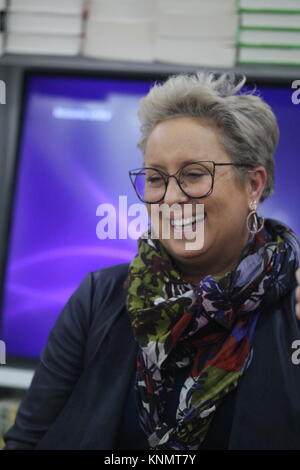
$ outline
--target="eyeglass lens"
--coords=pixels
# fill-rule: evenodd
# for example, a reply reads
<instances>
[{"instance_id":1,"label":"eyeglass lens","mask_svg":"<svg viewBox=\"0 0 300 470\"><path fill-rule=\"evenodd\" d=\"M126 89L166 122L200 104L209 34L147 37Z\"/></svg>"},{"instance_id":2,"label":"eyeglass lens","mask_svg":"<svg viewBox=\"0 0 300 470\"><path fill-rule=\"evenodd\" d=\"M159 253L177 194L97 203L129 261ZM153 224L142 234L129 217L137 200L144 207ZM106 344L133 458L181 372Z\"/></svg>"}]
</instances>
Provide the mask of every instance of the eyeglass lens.
<instances>
[{"instance_id":1,"label":"eyeglass lens","mask_svg":"<svg viewBox=\"0 0 300 470\"><path fill-rule=\"evenodd\" d=\"M206 164L192 163L184 166L177 176L177 179L182 190L190 197L199 197L204 196L210 191L213 181L213 164L208 162ZM150 168L143 168L134 172L134 177L133 182L138 195L146 202L156 202L163 198L165 194L167 186L167 177L158 170Z\"/></svg>"}]
</instances>

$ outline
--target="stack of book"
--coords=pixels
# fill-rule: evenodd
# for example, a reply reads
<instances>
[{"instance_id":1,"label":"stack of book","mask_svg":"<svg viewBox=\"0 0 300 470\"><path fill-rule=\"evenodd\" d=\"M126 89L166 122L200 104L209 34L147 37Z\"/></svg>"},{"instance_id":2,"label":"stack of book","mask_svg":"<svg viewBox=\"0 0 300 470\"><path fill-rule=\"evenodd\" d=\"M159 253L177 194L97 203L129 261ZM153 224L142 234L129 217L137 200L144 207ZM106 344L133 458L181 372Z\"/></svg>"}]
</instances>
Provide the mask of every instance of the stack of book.
<instances>
[{"instance_id":1,"label":"stack of book","mask_svg":"<svg viewBox=\"0 0 300 470\"><path fill-rule=\"evenodd\" d=\"M85 37L83 49L83 54L87 56L108 59L151 62L154 58L153 54L154 34L155 4L155 0L90 0L89 11L86 26Z\"/></svg>"},{"instance_id":2,"label":"stack of book","mask_svg":"<svg viewBox=\"0 0 300 470\"><path fill-rule=\"evenodd\" d=\"M6 19L6 31L5 52L10 53L23 53L64 55L75 55L80 53L82 43L84 11L85 0L10 0L7 10Z\"/></svg>"},{"instance_id":3,"label":"stack of book","mask_svg":"<svg viewBox=\"0 0 300 470\"><path fill-rule=\"evenodd\" d=\"M238 5L238 10L240 18L238 35L237 40L237 64L243 64L247 63L256 64L295 65L300 65L300 0L263 0L239 0Z\"/></svg>"},{"instance_id":4,"label":"stack of book","mask_svg":"<svg viewBox=\"0 0 300 470\"><path fill-rule=\"evenodd\" d=\"M3 54L4 50L4 35L5 23L6 5L6 0L0 0L0 56Z\"/></svg>"},{"instance_id":5,"label":"stack of book","mask_svg":"<svg viewBox=\"0 0 300 470\"><path fill-rule=\"evenodd\" d=\"M235 48L238 19L235 0L189 0L157 0L157 8L155 56L156 60L181 64L227 67L233 66L235 62Z\"/></svg>"}]
</instances>

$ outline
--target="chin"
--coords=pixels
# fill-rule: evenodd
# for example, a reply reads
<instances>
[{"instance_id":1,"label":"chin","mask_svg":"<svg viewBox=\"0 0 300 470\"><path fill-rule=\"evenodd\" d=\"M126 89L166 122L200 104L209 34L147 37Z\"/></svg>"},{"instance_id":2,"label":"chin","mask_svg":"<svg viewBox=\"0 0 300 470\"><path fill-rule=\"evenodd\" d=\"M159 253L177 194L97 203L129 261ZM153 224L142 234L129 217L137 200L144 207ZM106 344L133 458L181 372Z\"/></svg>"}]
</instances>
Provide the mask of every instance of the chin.
<instances>
[{"instance_id":1,"label":"chin","mask_svg":"<svg viewBox=\"0 0 300 470\"><path fill-rule=\"evenodd\" d=\"M185 239L180 240L172 239L170 240L161 240L161 242L170 255L176 259L177 258L180 260L192 260L199 255L205 252L206 248L205 244L201 243L196 245L196 241ZM188 247L188 244L191 244L192 248Z\"/></svg>"}]
</instances>

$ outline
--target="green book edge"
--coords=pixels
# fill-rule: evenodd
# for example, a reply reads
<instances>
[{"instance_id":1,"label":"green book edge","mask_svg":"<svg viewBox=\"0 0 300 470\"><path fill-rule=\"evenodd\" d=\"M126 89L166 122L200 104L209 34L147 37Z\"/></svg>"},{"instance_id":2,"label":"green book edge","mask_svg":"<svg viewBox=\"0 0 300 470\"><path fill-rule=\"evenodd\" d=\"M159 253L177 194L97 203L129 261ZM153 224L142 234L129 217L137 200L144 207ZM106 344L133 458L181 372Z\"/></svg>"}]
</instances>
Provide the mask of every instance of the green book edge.
<instances>
[{"instance_id":1,"label":"green book edge","mask_svg":"<svg viewBox=\"0 0 300 470\"><path fill-rule=\"evenodd\" d=\"M236 65L247 65L245 64L259 65L266 66L264 65L279 66L292 66L299 67L300 65L300 61L299 63L287 62L286 63L278 62L254 61L247 61L238 59L236 62Z\"/></svg>"},{"instance_id":2,"label":"green book edge","mask_svg":"<svg viewBox=\"0 0 300 470\"><path fill-rule=\"evenodd\" d=\"M246 30L265 31L280 31L285 32L283 31L292 32L300 32L300 28L286 27L258 26L246 26L240 25L239 28L241 30Z\"/></svg>"},{"instance_id":3,"label":"green book edge","mask_svg":"<svg viewBox=\"0 0 300 470\"><path fill-rule=\"evenodd\" d=\"M253 26L241 26L241 18L239 15L238 27L236 33L236 40L237 44L236 51L236 56L235 65L258 65L283 66L281 67L287 66L300 67L300 62L276 62L256 61L247 61L239 59L239 46L248 47L254 47L249 45L244 45L240 40L240 32L242 29L249 30L274 31L300 31L300 28L287 27ZM300 10L268 9L249 9L241 7L241 0L236 0L236 8L237 12L262 13L273 13L278 14L282 13L287 14L300 14ZM263 45L253 45L256 47L266 47ZM274 45L273 48L277 48Z\"/></svg>"},{"instance_id":4,"label":"green book edge","mask_svg":"<svg viewBox=\"0 0 300 470\"><path fill-rule=\"evenodd\" d=\"M236 32L235 37L236 44L240 42L241 21L241 15L238 15L238 19ZM235 47L235 63L237 63L238 57L238 49L239 48ZM236 0L236 10L238 11L240 7L241 0Z\"/></svg>"},{"instance_id":5,"label":"green book edge","mask_svg":"<svg viewBox=\"0 0 300 470\"><path fill-rule=\"evenodd\" d=\"M260 44L254 43L244 43L240 41L235 44L239 47L244 47L259 48L278 49L300 49L300 44L298 45L290 45L278 44L274 44L258 43Z\"/></svg>"},{"instance_id":6,"label":"green book edge","mask_svg":"<svg viewBox=\"0 0 300 470\"><path fill-rule=\"evenodd\" d=\"M243 13L260 13L267 14L265 13L276 14L299 15L300 13L300 9L291 10L281 9L277 9L257 8L244 8L239 6L238 8L238 12Z\"/></svg>"}]
</instances>

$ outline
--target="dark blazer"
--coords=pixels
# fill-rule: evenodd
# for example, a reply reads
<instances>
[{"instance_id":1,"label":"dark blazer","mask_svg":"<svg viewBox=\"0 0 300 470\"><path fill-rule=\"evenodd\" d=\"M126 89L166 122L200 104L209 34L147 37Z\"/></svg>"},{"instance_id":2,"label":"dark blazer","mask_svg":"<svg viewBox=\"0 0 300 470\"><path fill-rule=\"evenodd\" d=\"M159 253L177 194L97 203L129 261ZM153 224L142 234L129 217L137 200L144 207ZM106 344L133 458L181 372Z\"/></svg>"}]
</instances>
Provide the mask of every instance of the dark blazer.
<instances>
[{"instance_id":1,"label":"dark blazer","mask_svg":"<svg viewBox=\"0 0 300 470\"><path fill-rule=\"evenodd\" d=\"M126 401L130 379L135 366L137 346L125 306L125 292L122 287L129 264L123 264L88 273L64 307L50 333L47 344L43 351L30 387L21 403L15 423L4 435L5 449L96 449L113 450L124 405ZM300 449L300 365L293 364L291 357L295 350L291 347L294 340L300 339L300 326L295 314L295 282L289 294L282 299L281 303L261 313L255 332L253 358L238 387L233 422L230 437L229 449Z\"/></svg>"}]
</instances>

